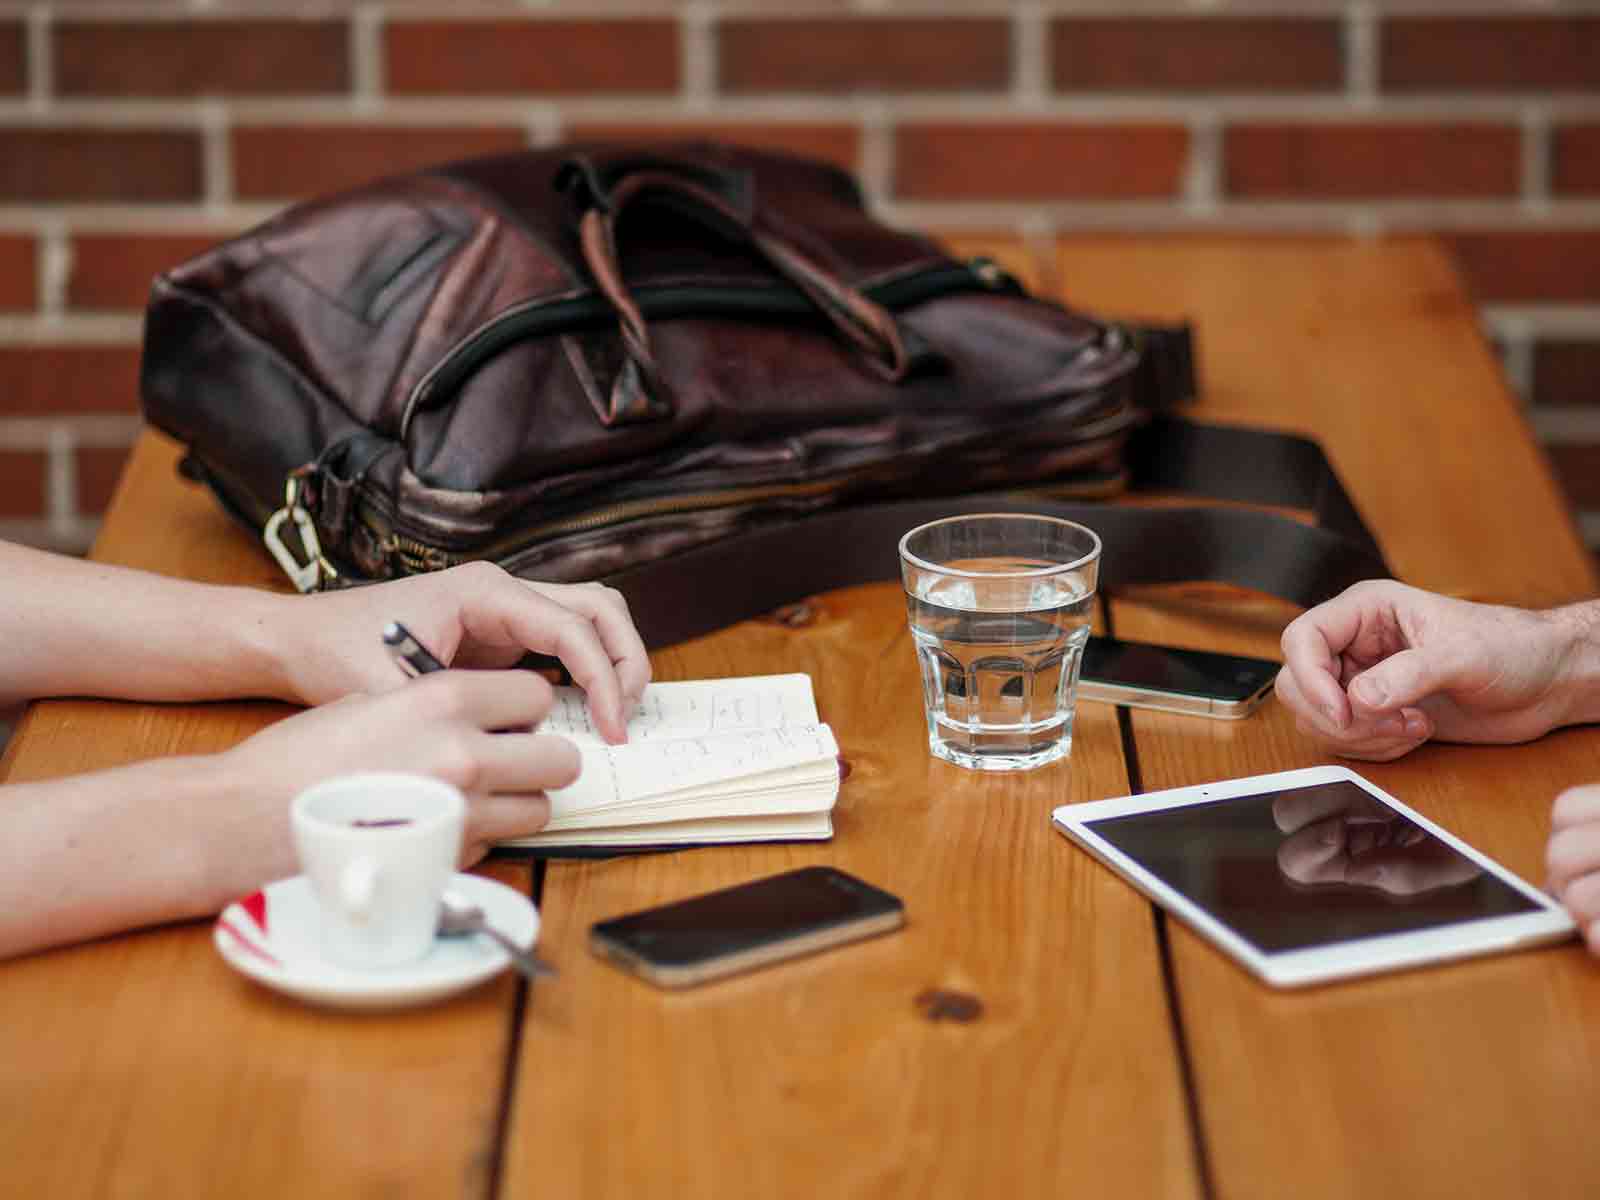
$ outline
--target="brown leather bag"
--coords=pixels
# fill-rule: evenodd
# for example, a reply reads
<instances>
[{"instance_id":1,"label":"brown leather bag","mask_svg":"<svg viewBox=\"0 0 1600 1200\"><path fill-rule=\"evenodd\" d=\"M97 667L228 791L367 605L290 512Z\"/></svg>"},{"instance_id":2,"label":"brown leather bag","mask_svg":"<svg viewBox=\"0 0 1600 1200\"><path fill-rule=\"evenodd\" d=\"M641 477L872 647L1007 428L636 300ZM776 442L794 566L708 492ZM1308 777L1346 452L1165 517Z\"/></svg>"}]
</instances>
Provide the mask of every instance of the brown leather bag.
<instances>
[{"instance_id":1,"label":"brown leather bag","mask_svg":"<svg viewBox=\"0 0 1600 1200\"><path fill-rule=\"evenodd\" d=\"M1106 538L1105 581L1220 578L1308 603L1387 568L1318 450L1304 440L1193 425L1161 416L1193 389L1187 331L1121 326L1032 297L991 263L955 261L929 239L875 222L848 174L822 163L706 143L667 148L572 146L455 163L298 206L156 279L147 316L141 387L147 419L186 445L185 471L207 483L230 511L259 532L302 590L492 559L525 578L608 580L624 590L650 643L671 642L831 586L897 574L894 538L920 520L957 511L1034 508L1085 519ZM1316 509L1320 528L1239 509L1154 510L1087 503L1143 486Z\"/></svg>"}]
</instances>

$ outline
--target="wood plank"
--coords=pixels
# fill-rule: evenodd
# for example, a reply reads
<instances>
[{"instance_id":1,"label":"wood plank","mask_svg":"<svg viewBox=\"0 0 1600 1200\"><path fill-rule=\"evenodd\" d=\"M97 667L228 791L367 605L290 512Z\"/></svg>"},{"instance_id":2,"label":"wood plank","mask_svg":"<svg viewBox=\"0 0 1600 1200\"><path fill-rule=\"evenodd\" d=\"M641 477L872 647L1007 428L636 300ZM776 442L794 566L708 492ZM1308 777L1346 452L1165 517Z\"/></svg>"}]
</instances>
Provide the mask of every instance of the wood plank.
<instances>
[{"instance_id":1,"label":"wood plank","mask_svg":"<svg viewBox=\"0 0 1600 1200\"><path fill-rule=\"evenodd\" d=\"M1082 303L1198 320L1207 392L1196 416L1305 429L1319 434L1404 579L1454 594L1540 605L1596 594L1596 576L1445 258L1429 243L1274 243L1249 248L1201 239L1164 245L1066 244L1061 271ZM1171 949L1216 1194L1237 1197L1588 1195L1600 1166L1600 1149L1585 1119L1600 1106L1600 974L1577 944L1296 993L1273 993L1175 923ZM1395 765L1357 765L1365 775L1535 882L1540 881L1550 799L1560 788L1600 777L1600 729L1563 731L1523 747L1429 746ZM1136 712L1132 714L1143 785L1149 790L1327 761L1274 702L1239 725ZM1228 596L1189 589L1114 605L1116 629L1124 636L1277 656L1277 635L1295 610L1249 597L1229 612Z\"/></svg>"},{"instance_id":2,"label":"wood plank","mask_svg":"<svg viewBox=\"0 0 1600 1200\"><path fill-rule=\"evenodd\" d=\"M1071 762L1010 779L966 772L928 757L915 666L898 587L875 585L828 593L810 628L750 622L657 655L658 678L696 678L781 670L809 672L852 770L842 789L835 840L825 845L712 849L550 866L543 893L550 948L563 976L528 1012L508 1147L506 1192L599 1197L637 1194L909 1197L1097 1195L1175 1197L1199 1194L1149 907L1068 848L1047 822L1053 805L1126 789L1115 719L1109 709L1084 715ZM585 945L590 923L641 907L808 863L832 863L902 896L910 925L893 936L679 994L663 994L591 956ZM979 996L984 1015L973 1024L929 1023L915 999L932 987Z\"/></svg>"},{"instance_id":3,"label":"wood plank","mask_svg":"<svg viewBox=\"0 0 1600 1200\"><path fill-rule=\"evenodd\" d=\"M213 949L209 922L190 922L0 963L0 1153L8 1193L31 1196L226 1194L232 1196L488 1195L496 1153L502 1079L514 1028L517 983L505 975L444 1006L392 1014L333 1014L301 1005L240 978ZM33 706L10 746L6 777L12 781L52 777L158 755L224 749L292 710L277 704L147 705L62 700ZM94 556L185 577L282 587L275 565L198 490L172 481L175 447L156 433L142 436ZM496 864L492 876L526 891L531 875L525 864Z\"/></svg>"}]
</instances>

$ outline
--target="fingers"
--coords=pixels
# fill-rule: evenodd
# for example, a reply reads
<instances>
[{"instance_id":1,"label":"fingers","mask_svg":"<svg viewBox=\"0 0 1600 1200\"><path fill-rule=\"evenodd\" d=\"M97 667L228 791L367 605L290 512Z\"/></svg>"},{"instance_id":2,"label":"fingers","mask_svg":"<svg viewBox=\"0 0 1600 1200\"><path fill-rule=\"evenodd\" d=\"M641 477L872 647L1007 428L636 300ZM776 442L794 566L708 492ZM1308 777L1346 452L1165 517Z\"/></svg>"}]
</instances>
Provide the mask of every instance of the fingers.
<instances>
[{"instance_id":1,"label":"fingers","mask_svg":"<svg viewBox=\"0 0 1600 1200\"><path fill-rule=\"evenodd\" d=\"M550 684L534 672L479 672L458 670L433 673L401 689L385 694L393 705L421 706L428 715L441 722L457 720L479 730L532 729L549 714L554 702L554 693Z\"/></svg>"},{"instance_id":2,"label":"fingers","mask_svg":"<svg viewBox=\"0 0 1600 1200\"><path fill-rule=\"evenodd\" d=\"M1405 708L1397 712L1374 714L1351 709L1344 726L1335 725L1319 706L1304 697L1298 677L1285 670L1279 673L1275 685L1280 702L1295 715L1298 729L1341 756L1372 761L1387 761L1404 755L1434 735L1434 721L1420 708Z\"/></svg>"},{"instance_id":3,"label":"fingers","mask_svg":"<svg viewBox=\"0 0 1600 1200\"><path fill-rule=\"evenodd\" d=\"M403 692L386 696L385 703L421 709L431 729L433 772L459 787L469 797L469 815L463 840L462 863L474 862L498 841L534 833L549 820L548 790L570 786L578 777L582 764L579 748L563 737L511 730L528 730L548 714L554 695L548 682L528 672L475 672L453 671L428 676Z\"/></svg>"},{"instance_id":4,"label":"fingers","mask_svg":"<svg viewBox=\"0 0 1600 1200\"><path fill-rule=\"evenodd\" d=\"M560 601L545 593L556 585L534 586L516 579L495 567L476 572L483 580L463 597L462 620L470 637L489 643L507 643L558 657L587 695L597 728L612 743L625 741L626 713L648 679L648 659L621 596L612 590L584 585L563 586L554 591Z\"/></svg>"},{"instance_id":5,"label":"fingers","mask_svg":"<svg viewBox=\"0 0 1600 1200\"><path fill-rule=\"evenodd\" d=\"M1412 648L1398 651L1353 678L1348 689L1354 708L1358 713L1375 714L1415 705L1447 685L1450 664L1437 648L1426 651Z\"/></svg>"},{"instance_id":6,"label":"fingers","mask_svg":"<svg viewBox=\"0 0 1600 1200\"><path fill-rule=\"evenodd\" d=\"M1576 825L1600 822L1600 783L1568 788L1557 796L1552 809L1552 829L1561 829Z\"/></svg>"},{"instance_id":7,"label":"fingers","mask_svg":"<svg viewBox=\"0 0 1600 1200\"><path fill-rule=\"evenodd\" d=\"M1570 908L1569 893L1580 880L1600 876L1600 786L1591 785L1564 791L1556 801L1552 815L1553 831L1546 848L1547 890ZM1600 918L1600 910L1596 910L1588 919Z\"/></svg>"},{"instance_id":8,"label":"fingers","mask_svg":"<svg viewBox=\"0 0 1600 1200\"><path fill-rule=\"evenodd\" d=\"M559 585L527 583L529 587L564 606L588 616L593 623L618 675L624 699L629 707L637 702L651 678L651 666L647 651L635 625L625 597L616 589L597 584Z\"/></svg>"},{"instance_id":9,"label":"fingers","mask_svg":"<svg viewBox=\"0 0 1600 1200\"><path fill-rule=\"evenodd\" d=\"M475 862L497 843L537 833L549 822L550 801L543 792L524 794L497 794L474 798L470 804L468 826L463 839L462 863Z\"/></svg>"},{"instance_id":10,"label":"fingers","mask_svg":"<svg viewBox=\"0 0 1600 1200\"><path fill-rule=\"evenodd\" d=\"M1302 615L1285 628L1281 641L1285 664L1277 676L1276 687L1279 697L1301 716L1326 730L1329 736L1336 736L1348 725L1351 718L1350 705L1340 681L1340 653L1359 631L1359 615L1340 604L1342 596Z\"/></svg>"},{"instance_id":11,"label":"fingers","mask_svg":"<svg viewBox=\"0 0 1600 1200\"><path fill-rule=\"evenodd\" d=\"M1546 849L1547 890L1567 908L1579 926L1591 953L1600 956L1600 784L1569 789L1558 796L1552 811L1552 833Z\"/></svg>"}]
</instances>

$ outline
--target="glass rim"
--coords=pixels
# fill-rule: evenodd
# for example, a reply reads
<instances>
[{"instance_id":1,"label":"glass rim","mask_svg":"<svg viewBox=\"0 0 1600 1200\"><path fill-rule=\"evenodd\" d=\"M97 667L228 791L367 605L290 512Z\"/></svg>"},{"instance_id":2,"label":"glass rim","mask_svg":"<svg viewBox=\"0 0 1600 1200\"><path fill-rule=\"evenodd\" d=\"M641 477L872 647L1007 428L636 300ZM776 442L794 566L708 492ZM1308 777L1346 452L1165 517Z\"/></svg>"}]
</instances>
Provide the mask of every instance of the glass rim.
<instances>
[{"instance_id":1,"label":"glass rim","mask_svg":"<svg viewBox=\"0 0 1600 1200\"><path fill-rule=\"evenodd\" d=\"M987 513L959 514L923 523L906 532L900 539L898 549L902 562L911 564L918 568L961 578L984 579L1022 579L1049 576L1080 568L1099 559L1103 549L1102 540L1094 530L1075 521L1043 514L993 512ZM944 524L983 519L1043 522L1068 527L1086 534L1092 543L1091 550L1068 562L1039 567L1013 570L976 571L929 562L908 549L910 538Z\"/></svg>"}]
</instances>

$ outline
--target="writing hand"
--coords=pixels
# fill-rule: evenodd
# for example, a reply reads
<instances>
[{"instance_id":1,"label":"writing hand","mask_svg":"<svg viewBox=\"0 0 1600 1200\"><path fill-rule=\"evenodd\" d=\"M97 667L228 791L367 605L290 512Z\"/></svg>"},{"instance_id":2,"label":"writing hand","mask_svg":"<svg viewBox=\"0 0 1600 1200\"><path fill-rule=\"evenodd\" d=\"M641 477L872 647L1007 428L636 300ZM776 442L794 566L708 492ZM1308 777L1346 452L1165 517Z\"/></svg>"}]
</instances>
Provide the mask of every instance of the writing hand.
<instances>
[{"instance_id":1,"label":"writing hand","mask_svg":"<svg viewBox=\"0 0 1600 1200\"><path fill-rule=\"evenodd\" d=\"M586 693L599 732L612 743L625 741L627 719L652 675L648 656L621 593L596 584L545 584L519 580L489 563L472 563L441 572L307 597L283 597L277 613L276 641L293 697L315 705L353 692L389 690L404 683L377 639L389 621L400 620L448 666L470 668L508 668L530 651L557 656Z\"/></svg>"}]
</instances>

